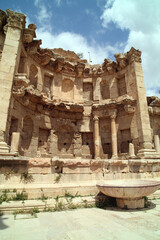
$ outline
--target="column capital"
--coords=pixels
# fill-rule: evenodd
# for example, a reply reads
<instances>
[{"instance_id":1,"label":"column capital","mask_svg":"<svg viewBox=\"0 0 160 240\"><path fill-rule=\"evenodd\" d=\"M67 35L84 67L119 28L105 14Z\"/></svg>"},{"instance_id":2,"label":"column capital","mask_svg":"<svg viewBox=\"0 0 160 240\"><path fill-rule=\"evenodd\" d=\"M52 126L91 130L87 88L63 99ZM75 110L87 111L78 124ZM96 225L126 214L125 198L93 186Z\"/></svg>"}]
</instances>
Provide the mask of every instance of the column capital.
<instances>
[{"instance_id":1,"label":"column capital","mask_svg":"<svg viewBox=\"0 0 160 240\"><path fill-rule=\"evenodd\" d=\"M7 26L11 26L10 27L22 29L25 28L25 22L26 16L24 14L15 12L9 9L6 10L6 11L8 15L8 22Z\"/></svg>"},{"instance_id":2,"label":"column capital","mask_svg":"<svg viewBox=\"0 0 160 240\"><path fill-rule=\"evenodd\" d=\"M0 9L0 30L2 30L3 26L6 24L7 20L7 14L3 11Z\"/></svg>"},{"instance_id":3,"label":"column capital","mask_svg":"<svg viewBox=\"0 0 160 240\"><path fill-rule=\"evenodd\" d=\"M98 121L99 120L99 116L95 115L93 118L94 121Z\"/></svg>"},{"instance_id":4,"label":"column capital","mask_svg":"<svg viewBox=\"0 0 160 240\"><path fill-rule=\"evenodd\" d=\"M110 110L109 111L109 115L111 119L115 119L117 115L117 109L112 109Z\"/></svg>"}]
</instances>

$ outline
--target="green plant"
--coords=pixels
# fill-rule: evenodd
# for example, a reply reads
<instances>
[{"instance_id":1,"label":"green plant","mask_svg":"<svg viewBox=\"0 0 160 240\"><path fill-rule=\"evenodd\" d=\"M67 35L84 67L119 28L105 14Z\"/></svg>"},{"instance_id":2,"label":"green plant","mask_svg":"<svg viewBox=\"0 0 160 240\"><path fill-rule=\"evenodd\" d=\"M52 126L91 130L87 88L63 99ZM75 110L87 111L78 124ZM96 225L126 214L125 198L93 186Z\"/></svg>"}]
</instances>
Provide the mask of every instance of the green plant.
<instances>
[{"instance_id":1,"label":"green plant","mask_svg":"<svg viewBox=\"0 0 160 240\"><path fill-rule=\"evenodd\" d=\"M40 200L41 199L44 203L46 199L47 201L48 197L45 196L42 188L41 189L41 193L42 192Z\"/></svg>"},{"instance_id":2,"label":"green plant","mask_svg":"<svg viewBox=\"0 0 160 240\"><path fill-rule=\"evenodd\" d=\"M9 200L6 192L3 191L3 192L0 197L0 204L2 204L4 202L8 202Z\"/></svg>"},{"instance_id":3,"label":"green plant","mask_svg":"<svg viewBox=\"0 0 160 240\"><path fill-rule=\"evenodd\" d=\"M13 196L11 200L15 201L19 201L22 200L23 201L28 199L28 195L23 191L20 193L21 192L17 192L15 196Z\"/></svg>"},{"instance_id":4,"label":"green plant","mask_svg":"<svg viewBox=\"0 0 160 240\"><path fill-rule=\"evenodd\" d=\"M58 202L60 197L59 196L58 194L54 199L57 201L55 202Z\"/></svg>"},{"instance_id":5,"label":"green plant","mask_svg":"<svg viewBox=\"0 0 160 240\"><path fill-rule=\"evenodd\" d=\"M56 202L56 204L54 208L54 211L61 211L65 209L65 207L63 203L61 202Z\"/></svg>"},{"instance_id":6,"label":"green plant","mask_svg":"<svg viewBox=\"0 0 160 240\"><path fill-rule=\"evenodd\" d=\"M47 207L46 202L45 204L45 208L44 206L43 212L53 212L53 208L51 208Z\"/></svg>"},{"instance_id":7,"label":"green plant","mask_svg":"<svg viewBox=\"0 0 160 240\"><path fill-rule=\"evenodd\" d=\"M39 211L38 207L34 207L34 208L29 211L29 212L31 215L32 216L37 217L37 213L39 213Z\"/></svg>"},{"instance_id":8,"label":"green plant","mask_svg":"<svg viewBox=\"0 0 160 240\"><path fill-rule=\"evenodd\" d=\"M148 208L149 207L149 203L148 198L147 196L144 196L144 204L145 208Z\"/></svg>"},{"instance_id":9,"label":"green plant","mask_svg":"<svg viewBox=\"0 0 160 240\"><path fill-rule=\"evenodd\" d=\"M14 169L10 169L4 173L5 177L6 180L10 179L11 175L15 173L15 170Z\"/></svg>"},{"instance_id":10,"label":"green plant","mask_svg":"<svg viewBox=\"0 0 160 240\"><path fill-rule=\"evenodd\" d=\"M33 216L36 218L37 217L37 213L39 213L39 209L36 207L33 208L29 210L25 210L24 208L19 210L15 210L13 213L14 217L15 220L17 215L18 214L26 214L24 213L28 214L32 214L30 215Z\"/></svg>"},{"instance_id":11,"label":"green plant","mask_svg":"<svg viewBox=\"0 0 160 240\"><path fill-rule=\"evenodd\" d=\"M34 181L32 174L27 173L29 172L25 172L21 174L21 181L25 183L32 182Z\"/></svg>"},{"instance_id":12,"label":"green plant","mask_svg":"<svg viewBox=\"0 0 160 240\"><path fill-rule=\"evenodd\" d=\"M20 210L16 210L13 212L14 218L15 221L17 214L23 214L27 212L23 209Z\"/></svg>"},{"instance_id":13,"label":"green plant","mask_svg":"<svg viewBox=\"0 0 160 240\"><path fill-rule=\"evenodd\" d=\"M88 208L88 204L87 200L83 200L83 206L84 208Z\"/></svg>"},{"instance_id":14,"label":"green plant","mask_svg":"<svg viewBox=\"0 0 160 240\"><path fill-rule=\"evenodd\" d=\"M17 191L17 189L13 189L13 193L16 193Z\"/></svg>"},{"instance_id":15,"label":"green plant","mask_svg":"<svg viewBox=\"0 0 160 240\"><path fill-rule=\"evenodd\" d=\"M49 198L45 196L44 193L43 193L41 197L41 199L43 202Z\"/></svg>"},{"instance_id":16,"label":"green plant","mask_svg":"<svg viewBox=\"0 0 160 240\"><path fill-rule=\"evenodd\" d=\"M74 198L75 196L66 191L65 192L65 197L70 198Z\"/></svg>"},{"instance_id":17,"label":"green plant","mask_svg":"<svg viewBox=\"0 0 160 240\"><path fill-rule=\"evenodd\" d=\"M59 173L56 177L54 181L56 183L58 183L60 180L62 176L63 175Z\"/></svg>"},{"instance_id":18,"label":"green plant","mask_svg":"<svg viewBox=\"0 0 160 240\"><path fill-rule=\"evenodd\" d=\"M77 207L77 205L72 202L72 198L66 198L67 204L68 202L67 207L69 209L76 209Z\"/></svg>"}]
</instances>

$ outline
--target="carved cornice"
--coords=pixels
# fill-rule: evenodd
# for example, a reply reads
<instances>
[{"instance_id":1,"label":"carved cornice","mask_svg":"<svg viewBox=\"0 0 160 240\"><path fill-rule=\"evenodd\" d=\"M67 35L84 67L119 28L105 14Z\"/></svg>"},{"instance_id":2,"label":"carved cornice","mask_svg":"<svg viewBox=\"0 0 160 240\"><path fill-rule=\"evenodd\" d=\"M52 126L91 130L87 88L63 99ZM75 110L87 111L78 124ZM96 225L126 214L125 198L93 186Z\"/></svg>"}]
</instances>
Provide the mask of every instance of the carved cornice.
<instances>
[{"instance_id":1,"label":"carved cornice","mask_svg":"<svg viewBox=\"0 0 160 240\"><path fill-rule=\"evenodd\" d=\"M16 96L20 97L25 95L25 91L26 87L28 87L30 81L27 78L26 74L22 73L18 73L17 75L16 73L14 78L13 85L13 95Z\"/></svg>"},{"instance_id":2,"label":"carved cornice","mask_svg":"<svg viewBox=\"0 0 160 240\"><path fill-rule=\"evenodd\" d=\"M118 70L122 70L124 68L128 65L128 61L127 54L118 53L114 55L116 59L117 63L118 67L117 65Z\"/></svg>"},{"instance_id":3,"label":"carved cornice","mask_svg":"<svg viewBox=\"0 0 160 240\"><path fill-rule=\"evenodd\" d=\"M128 53L127 51L127 55L129 60L130 65L132 62L137 62L141 63L141 51L137 50L136 49L132 47Z\"/></svg>"},{"instance_id":4,"label":"carved cornice","mask_svg":"<svg viewBox=\"0 0 160 240\"><path fill-rule=\"evenodd\" d=\"M7 20L7 14L3 11L0 9L0 32L2 30L4 25L6 24Z\"/></svg>"},{"instance_id":5,"label":"carved cornice","mask_svg":"<svg viewBox=\"0 0 160 240\"><path fill-rule=\"evenodd\" d=\"M31 55L38 53L37 52L40 48L40 46L42 42L42 40L34 40L28 44L27 43L25 47L27 52L30 56Z\"/></svg>"},{"instance_id":6,"label":"carved cornice","mask_svg":"<svg viewBox=\"0 0 160 240\"><path fill-rule=\"evenodd\" d=\"M25 27L25 22L26 16L24 14L15 12L9 9L6 10L6 11L8 15L8 20L7 27L10 27L8 26L15 28L24 29Z\"/></svg>"},{"instance_id":7,"label":"carved cornice","mask_svg":"<svg viewBox=\"0 0 160 240\"><path fill-rule=\"evenodd\" d=\"M75 69L76 69L77 77L82 77L84 69L85 69L85 63L83 63L79 62L76 66Z\"/></svg>"},{"instance_id":8,"label":"carved cornice","mask_svg":"<svg viewBox=\"0 0 160 240\"><path fill-rule=\"evenodd\" d=\"M92 109L94 110L92 111L99 110L112 109L116 108L116 109L122 106L128 106L125 108L129 110L128 111L132 109L132 110L136 110L134 108L136 105L136 100L135 100L131 97L127 95L124 95L126 96L120 98L120 99L115 100L109 99L105 101L102 102L104 103L98 102L100 103L93 103Z\"/></svg>"},{"instance_id":9,"label":"carved cornice","mask_svg":"<svg viewBox=\"0 0 160 240\"><path fill-rule=\"evenodd\" d=\"M58 73L62 71L64 64L64 58L62 57L58 57L55 61L54 67L55 65L55 71Z\"/></svg>"},{"instance_id":10,"label":"carved cornice","mask_svg":"<svg viewBox=\"0 0 160 240\"><path fill-rule=\"evenodd\" d=\"M29 43L33 41L33 38L36 38L36 34L35 31L37 27L35 24L30 24L29 23L28 28L24 29L23 40L24 43Z\"/></svg>"},{"instance_id":11,"label":"carved cornice","mask_svg":"<svg viewBox=\"0 0 160 240\"><path fill-rule=\"evenodd\" d=\"M106 58L104 61L103 66L102 64L102 68L104 72L108 72L109 75L111 75L115 73L116 71L117 64L113 61L109 59Z\"/></svg>"},{"instance_id":12,"label":"carved cornice","mask_svg":"<svg viewBox=\"0 0 160 240\"><path fill-rule=\"evenodd\" d=\"M109 111L109 115L111 119L115 119L117 115L117 109L110 109Z\"/></svg>"},{"instance_id":13,"label":"carved cornice","mask_svg":"<svg viewBox=\"0 0 160 240\"><path fill-rule=\"evenodd\" d=\"M135 106L128 105L124 105L124 109L127 113L131 114L135 112L136 108Z\"/></svg>"}]
</instances>

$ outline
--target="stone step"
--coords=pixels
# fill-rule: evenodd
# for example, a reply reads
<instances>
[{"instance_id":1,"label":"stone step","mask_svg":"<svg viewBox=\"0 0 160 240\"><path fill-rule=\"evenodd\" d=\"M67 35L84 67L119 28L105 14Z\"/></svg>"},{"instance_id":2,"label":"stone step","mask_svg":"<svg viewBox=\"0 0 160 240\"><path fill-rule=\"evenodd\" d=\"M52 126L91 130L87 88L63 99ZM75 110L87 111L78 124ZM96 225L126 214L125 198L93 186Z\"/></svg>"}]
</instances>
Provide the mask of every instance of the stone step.
<instances>
[{"instance_id":1,"label":"stone step","mask_svg":"<svg viewBox=\"0 0 160 240\"><path fill-rule=\"evenodd\" d=\"M40 200L42 199L36 200L14 201L7 202L3 202L1 205L1 213L7 214L8 213L16 213L14 214L29 212L33 212L35 208L36 209L40 212L45 211L59 211L67 209L73 209L83 207L95 206L95 197L91 196L86 196L88 197L73 197L75 198L67 197L57 198L56 200L54 199Z\"/></svg>"}]
</instances>

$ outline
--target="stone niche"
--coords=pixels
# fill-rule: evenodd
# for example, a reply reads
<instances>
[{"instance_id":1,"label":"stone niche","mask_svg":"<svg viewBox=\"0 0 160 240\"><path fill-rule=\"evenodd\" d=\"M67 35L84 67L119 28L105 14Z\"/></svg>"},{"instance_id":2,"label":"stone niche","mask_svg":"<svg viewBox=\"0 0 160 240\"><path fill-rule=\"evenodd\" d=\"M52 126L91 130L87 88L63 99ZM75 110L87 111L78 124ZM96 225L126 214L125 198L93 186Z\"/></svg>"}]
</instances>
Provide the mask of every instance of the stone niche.
<instances>
[{"instance_id":1,"label":"stone niche","mask_svg":"<svg viewBox=\"0 0 160 240\"><path fill-rule=\"evenodd\" d=\"M43 91L50 100L52 97L52 91L53 77L49 76L45 74L44 76L43 83Z\"/></svg>"},{"instance_id":2,"label":"stone niche","mask_svg":"<svg viewBox=\"0 0 160 240\"><path fill-rule=\"evenodd\" d=\"M102 82L101 80L100 87L101 99L104 100L105 99L109 99L110 97L109 85L108 82L107 82L103 80Z\"/></svg>"},{"instance_id":3,"label":"stone niche","mask_svg":"<svg viewBox=\"0 0 160 240\"><path fill-rule=\"evenodd\" d=\"M124 130L120 130L120 134L121 140L120 149L121 153L128 153L129 151L129 143L131 143L131 134L130 129L122 129Z\"/></svg>"},{"instance_id":4,"label":"stone niche","mask_svg":"<svg viewBox=\"0 0 160 240\"><path fill-rule=\"evenodd\" d=\"M11 119L11 123L9 133L9 145L11 145L11 140L12 134L13 132L17 132L18 128L18 119L13 117Z\"/></svg>"},{"instance_id":5,"label":"stone niche","mask_svg":"<svg viewBox=\"0 0 160 240\"><path fill-rule=\"evenodd\" d=\"M121 76L120 78L117 78L117 85L119 97L120 96L127 94L126 84L125 80L125 76Z\"/></svg>"},{"instance_id":6,"label":"stone niche","mask_svg":"<svg viewBox=\"0 0 160 240\"><path fill-rule=\"evenodd\" d=\"M24 155L27 156L32 156L32 150L31 152L32 146L31 142L32 142L33 129L34 125L33 127L33 122L30 116L26 116L23 120L23 126L21 134L21 142L20 153L23 157Z\"/></svg>"},{"instance_id":7,"label":"stone niche","mask_svg":"<svg viewBox=\"0 0 160 240\"><path fill-rule=\"evenodd\" d=\"M37 67L33 64L31 64L30 69L29 76L30 84L34 86L36 88L37 87L38 79L38 71Z\"/></svg>"},{"instance_id":8,"label":"stone niche","mask_svg":"<svg viewBox=\"0 0 160 240\"><path fill-rule=\"evenodd\" d=\"M89 101L93 100L93 84L89 82L84 82L83 85L83 98L85 101Z\"/></svg>"},{"instance_id":9,"label":"stone niche","mask_svg":"<svg viewBox=\"0 0 160 240\"><path fill-rule=\"evenodd\" d=\"M38 143L38 151L40 152L41 156L44 156L48 154L49 152L49 142L50 130L46 129L39 128L39 132Z\"/></svg>"},{"instance_id":10,"label":"stone niche","mask_svg":"<svg viewBox=\"0 0 160 240\"><path fill-rule=\"evenodd\" d=\"M110 118L100 118L100 132L101 148L101 157L104 158L110 158L112 154L112 150L111 137L111 127Z\"/></svg>"},{"instance_id":11,"label":"stone niche","mask_svg":"<svg viewBox=\"0 0 160 240\"><path fill-rule=\"evenodd\" d=\"M64 79L62 82L62 88L61 86L62 92L62 99L67 100L73 100L74 98L74 84L72 80L70 79Z\"/></svg>"},{"instance_id":12,"label":"stone niche","mask_svg":"<svg viewBox=\"0 0 160 240\"><path fill-rule=\"evenodd\" d=\"M26 57L21 56L20 59L19 68L18 69L18 73L25 73L26 71L25 67L26 63Z\"/></svg>"},{"instance_id":13,"label":"stone niche","mask_svg":"<svg viewBox=\"0 0 160 240\"><path fill-rule=\"evenodd\" d=\"M92 158L93 156L93 133L89 132L83 132L82 135L82 153L83 157L88 158Z\"/></svg>"},{"instance_id":14,"label":"stone niche","mask_svg":"<svg viewBox=\"0 0 160 240\"><path fill-rule=\"evenodd\" d=\"M56 132L57 138L57 154L62 157L73 157L74 151L74 146L73 142L74 136L74 131L72 127L68 125L61 125Z\"/></svg>"}]
</instances>

